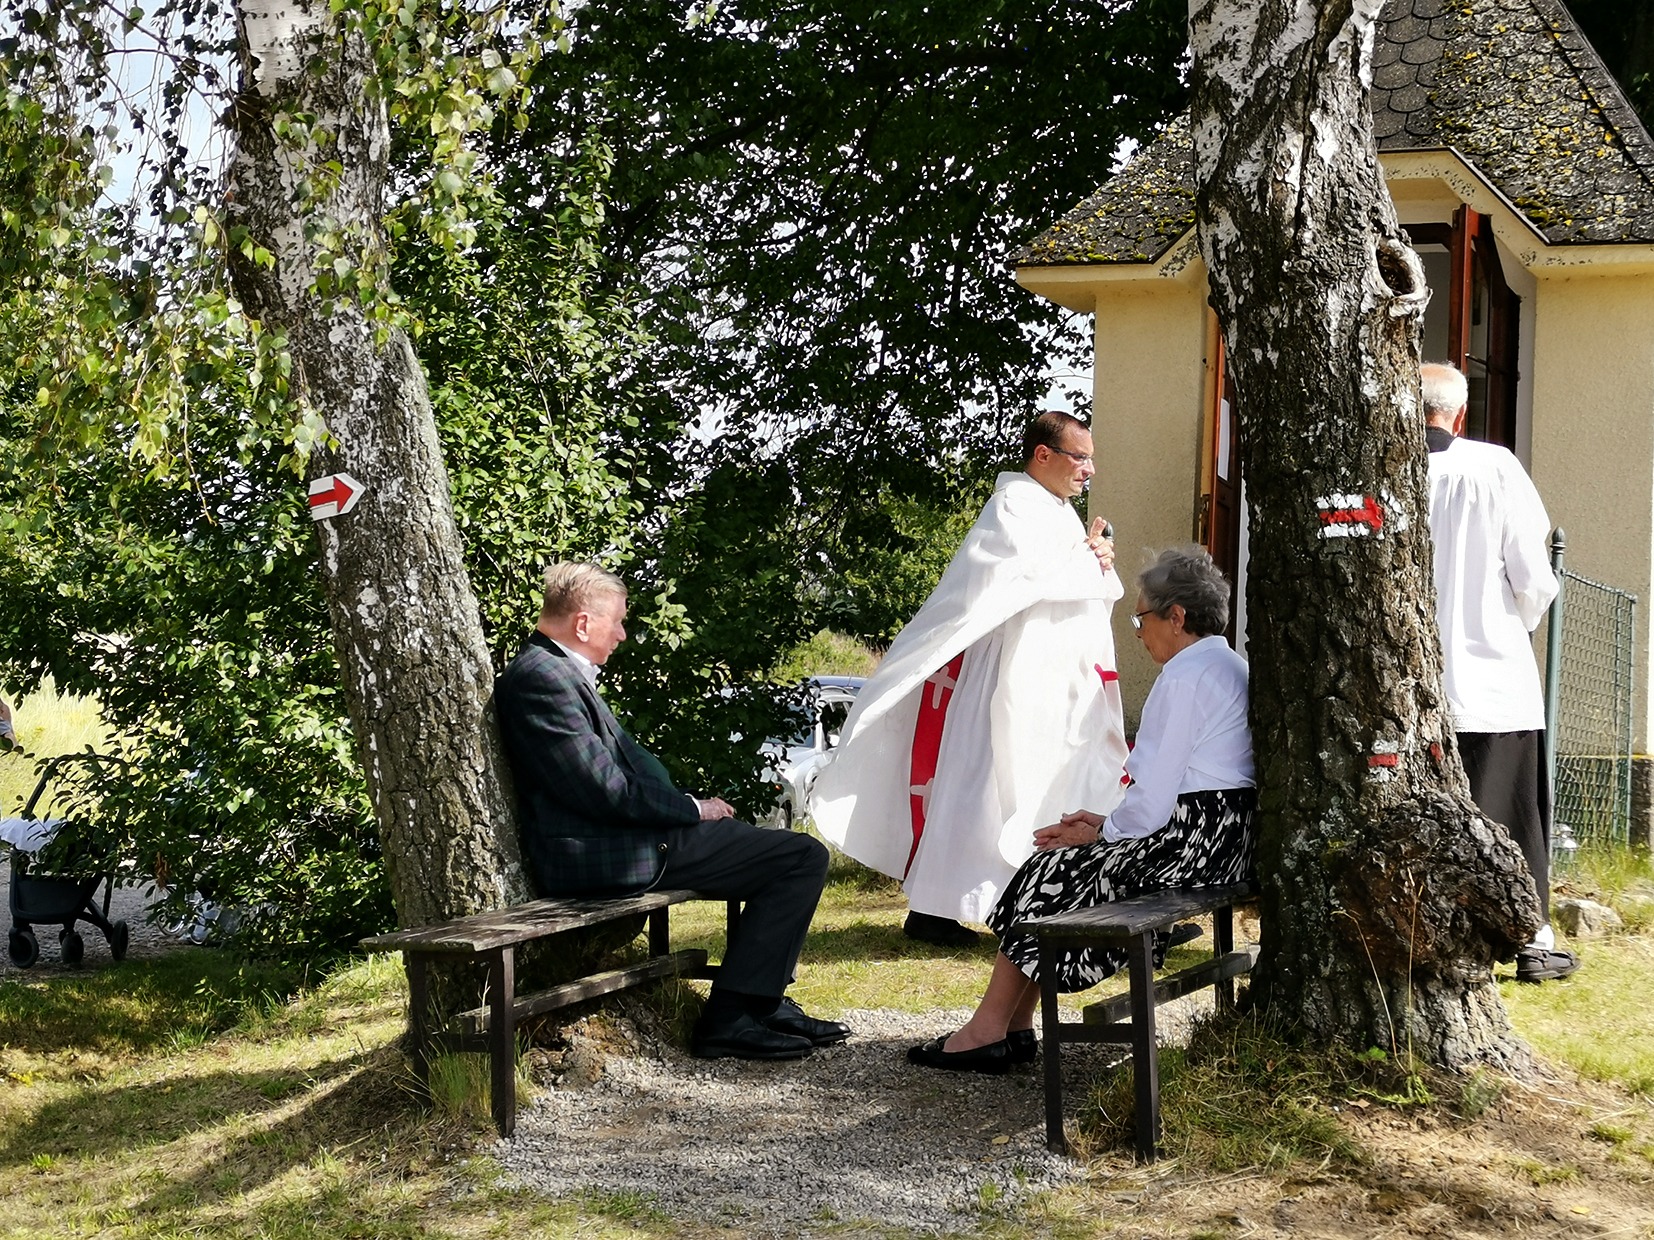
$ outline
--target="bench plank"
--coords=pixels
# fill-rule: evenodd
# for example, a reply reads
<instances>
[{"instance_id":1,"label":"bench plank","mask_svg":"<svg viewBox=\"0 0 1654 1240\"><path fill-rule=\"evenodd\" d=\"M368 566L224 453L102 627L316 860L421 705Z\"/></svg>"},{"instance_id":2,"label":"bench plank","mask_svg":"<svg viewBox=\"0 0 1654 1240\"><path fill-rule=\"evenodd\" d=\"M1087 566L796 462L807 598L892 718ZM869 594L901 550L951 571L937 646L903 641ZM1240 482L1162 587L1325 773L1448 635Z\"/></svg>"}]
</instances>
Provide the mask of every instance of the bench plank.
<instances>
[{"instance_id":1,"label":"bench plank","mask_svg":"<svg viewBox=\"0 0 1654 1240\"><path fill-rule=\"evenodd\" d=\"M1170 890L1068 911L1021 923L1012 930L1034 931L1061 939L1070 933L1094 941L1124 940L1148 930L1162 928L1175 921L1210 913L1217 909L1245 903L1255 898L1258 890L1248 883L1229 886Z\"/></svg>"},{"instance_id":2,"label":"bench plank","mask_svg":"<svg viewBox=\"0 0 1654 1240\"><path fill-rule=\"evenodd\" d=\"M1156 981L1154 988L1154 1003L1159 1006L1194 992L1249 972L1255 963L1258 953L1256 948L1246 947L1190 967ZM1129 1021L1131 1013L1131 999L1129 993L1120 993L1084 1007L1082 1013L1085 1023L1093 1025L1105 1025Z\"/></svg>"},{"instance_id":3,"label":"bench plank","mask_svg":"<svg viewBox=\"0 0 1654 1240\"><path fill-rule=\"evenodd\" d=\"M415 950L424 952L480 953L501 947L518 945L568 930L605 923L692 900L707 899L703 894L685 890L664 890L611 899L543 899L477 914L435 926L400 930L363 939L360 946L369 951Z\"/></svg>"},{"instance_id":4,"label":"bench plank","mask_svg":"<svg viewBox=\"0 0 1654 1240\"><path fill-rule=\"evenodd\" d=\"M513 1016L518 1021L661 978L673 976L704 978L711 972L706 949L681 949L664 957L655 957L636 964L596 974L516 998L512 1006ZM489 1028L489 1012L485 1006L456 1014L453 1020L457 1028L466 1035L481 1035Z\"/></svg>"}]
</instances>

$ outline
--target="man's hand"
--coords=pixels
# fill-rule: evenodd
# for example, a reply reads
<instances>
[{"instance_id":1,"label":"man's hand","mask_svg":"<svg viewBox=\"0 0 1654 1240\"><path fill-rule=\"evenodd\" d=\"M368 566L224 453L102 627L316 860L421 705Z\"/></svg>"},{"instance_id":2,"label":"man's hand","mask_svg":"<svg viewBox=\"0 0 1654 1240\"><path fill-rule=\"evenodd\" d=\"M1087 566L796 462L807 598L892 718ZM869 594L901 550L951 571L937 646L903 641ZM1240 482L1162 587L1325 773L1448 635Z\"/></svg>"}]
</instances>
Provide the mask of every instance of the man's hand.
<instances>
[{"instance_id":1,"label":"man's hand","mask_svg":"<svg viewBox=\"0 0 1654 1240\"><path fill-rule=\"evenodd\" d=\"M1114 559L1114 543L1112 537L1112 530L1107 521L1100 517L1093 519L1088 527L1087 546L1097 558L1101 568L1106 571L1113 567Z\"/></svg>"},{"instance_id":2,"label":"man's hand","mask_svg":"<svg viewBox=\"0 0 1654 1240\"><path fill-rule=\"evenodd\" d=\"M700 820L704 822L734 817L735 812L732 806L720 798L698 799L698 803L700 814Z\"/></svg>"},{"instance_id":3,"label":"man's hand","mask_svg":"<svg viewBox=\"0 0 1654 1240\"><path fill-rule=\"evenodd\" d=\"M1102 815L1081 810L1065 814L1058 823L1037 830L1034 834L1035 849L1041 851L1094 843L1100 838L1100 827L1104 819Z\"/></svg>"}]
</instances>

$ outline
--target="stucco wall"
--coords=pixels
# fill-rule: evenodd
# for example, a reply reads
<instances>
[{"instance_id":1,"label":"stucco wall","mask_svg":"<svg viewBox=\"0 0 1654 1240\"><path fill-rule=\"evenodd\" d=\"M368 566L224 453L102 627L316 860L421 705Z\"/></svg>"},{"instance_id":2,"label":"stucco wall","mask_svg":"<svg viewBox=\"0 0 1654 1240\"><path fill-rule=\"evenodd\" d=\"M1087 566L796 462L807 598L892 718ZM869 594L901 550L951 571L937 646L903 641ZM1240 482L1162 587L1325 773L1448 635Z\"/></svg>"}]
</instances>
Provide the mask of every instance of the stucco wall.
<instances>
[{"instance_id":1,"label":"stucco wall","mask_svg":"<svg viewBox=\"0 0 1654 1240\"><path fill-rule=\"evenodd\" d=\"M1095 288L1095 352L1094 433L1098 463L1090 500L1092 514L1106 516L1115 526L1118 569L1127 593L1115 612L1114 633L1128 724L1133 727L1158 668L1146 655L1129 622L1135 599L1134 578L1153 551L1192 539L1203 425L1204 352L1206 347L1204 270L1180 278L1142 282L1100 282Z\"/></svg>"},{"instance_id":2,"label":"stucco wall","mask_svg":"<svg viewBox=\"0 0 1654 1240\"><path fill-rule=\"evenodd\" d=\"M1576 572L1638 595L1634 745L1638 752L1649 751L1650 636L1654 610L1649 578L1654 555L1654 280L1645 272L1619 276L1540 272L1535 296L1531 472L1554 525L1563 526L1567 536L1567 566Z\"/></svg>"}]
</instances>

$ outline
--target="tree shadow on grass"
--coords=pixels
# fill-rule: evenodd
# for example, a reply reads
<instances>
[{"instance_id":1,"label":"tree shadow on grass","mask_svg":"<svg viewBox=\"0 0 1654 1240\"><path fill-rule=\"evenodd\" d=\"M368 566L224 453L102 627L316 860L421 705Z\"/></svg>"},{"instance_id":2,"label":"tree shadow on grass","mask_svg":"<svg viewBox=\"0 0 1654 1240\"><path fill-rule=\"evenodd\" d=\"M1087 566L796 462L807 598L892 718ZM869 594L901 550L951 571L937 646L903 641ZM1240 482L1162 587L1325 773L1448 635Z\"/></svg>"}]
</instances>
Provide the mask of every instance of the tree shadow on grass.
<instances>
[{"instance_id":1,"label":"tree shadow on grass","mask_svg":"<svg viewBox=\"0 0 1654 1240\"><path fill-rule=\"evenodd\" d=\"M409 1087L412 1080L397 1047L385 1044L358 1056L307 1067L244 1072L214 1071L177 1075L153 1082L109 1088L90 1087L38 1107L0 1139L0 1169L27 1166L38 1154L101 1163L139 1152L153 1151L155 1167L175 1164L180 1172L149 1188L147 1198L120 1203L131 1209L163 1213L192 1210L205 1202L249 1193L312 1161L400 1123L423 1124L429 1120ZM169 1159L165 1148L199 1134L208 1138L210 1152L198 1155L183 1151Z\"/></svg>"},{"instance_id":2,"label":"tree shadow on grass","mask_svg":"<svg viewBox=\"0 0 1654 1240\"><path fill-rule=\"evenodd\" d=\"M108 1054L141 1053L169 1045L185 1045L235 1024L250 1004L272 1002L292 991L293 974L272 966L253 966L216 951L202 951L122 962L91 971L0 977L0 1045L44 1057L67 1052Z\"/></svg>"}]
</instances>

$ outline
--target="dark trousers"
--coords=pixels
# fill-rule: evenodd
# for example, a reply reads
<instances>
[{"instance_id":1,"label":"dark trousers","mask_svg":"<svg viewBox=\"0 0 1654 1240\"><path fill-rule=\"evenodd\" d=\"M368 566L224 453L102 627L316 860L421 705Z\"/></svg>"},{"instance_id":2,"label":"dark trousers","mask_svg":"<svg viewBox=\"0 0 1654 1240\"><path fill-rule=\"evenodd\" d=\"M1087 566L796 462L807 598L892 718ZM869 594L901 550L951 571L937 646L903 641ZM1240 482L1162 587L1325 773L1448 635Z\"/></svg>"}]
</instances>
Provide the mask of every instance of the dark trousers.
<instances>
[{"instance_id":1,"label":"dark trousers","mask_svg":"<svg viewBox=\"0 0 1654 1240\"><path fill-rule=\"evenodd\" d=\"M727 943L715 987L750 995L780 997L794 978L795 966L826 878L829 852L816 838L786 830L758 828L731 818L669 831L665 866L656 886L665 889L693 889L713 897L744 901L743 911Z\"/></svg>"},{"instance_id":2,"label":"dark trousers","mask_svg":"<svg viewBox=\"0 0 1654 1240\"><path fill-rule=\"evenodd\" d=\"M1544 920L1549 923L1549 858L1551 827L1551 794L1543 751L1543 729L1500 733L1456 733L1456 739L1474 802L1486 817L1504 826L1523 853L1537 888Z\"/></svg>"}]
</instances>

